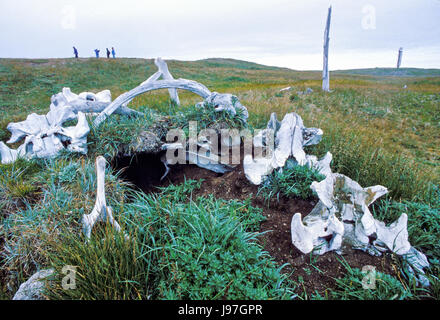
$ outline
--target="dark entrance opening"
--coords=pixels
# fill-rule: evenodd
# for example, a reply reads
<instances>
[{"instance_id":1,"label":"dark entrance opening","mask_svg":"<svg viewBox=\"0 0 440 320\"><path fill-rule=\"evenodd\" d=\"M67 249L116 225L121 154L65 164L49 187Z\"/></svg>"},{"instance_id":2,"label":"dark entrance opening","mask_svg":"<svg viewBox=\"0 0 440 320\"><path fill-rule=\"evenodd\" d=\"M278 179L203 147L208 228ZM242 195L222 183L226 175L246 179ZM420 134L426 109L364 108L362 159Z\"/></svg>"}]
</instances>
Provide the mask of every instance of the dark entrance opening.
<instances>
[{"instance_id":1,"label":"dark entrance opening","mask_svg":"<svg viewBox=\"0 0 440 320\"><path fill-rule=\"evenodd\" d=\"M149 153L136 153L138 154L128 156L124 155L119 155L113 159L112 164L113 169L117 172L120 172L120 177L124 180L131 183L146 193L153 191L155 186L160 185L161 179L164 175L166 171L166 168L164 164L161 160L162 153L155 154Z\"/></svg>"}]
</instances>

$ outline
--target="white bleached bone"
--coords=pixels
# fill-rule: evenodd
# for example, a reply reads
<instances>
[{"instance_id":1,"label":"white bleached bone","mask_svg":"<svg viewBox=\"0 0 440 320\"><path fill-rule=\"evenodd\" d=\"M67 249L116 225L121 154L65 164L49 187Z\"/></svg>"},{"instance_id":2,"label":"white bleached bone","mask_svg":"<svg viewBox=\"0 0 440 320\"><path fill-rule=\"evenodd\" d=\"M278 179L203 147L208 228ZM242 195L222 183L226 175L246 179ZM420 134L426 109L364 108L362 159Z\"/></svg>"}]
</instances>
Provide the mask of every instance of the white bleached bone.
<instances>
[{"instance_id":1,"label":"white bleached bone","mask_svg":"<svg viewBox=\"0 0 440 320\"><path fill-rule=\"evenodd\" d=\"M163 144L161 148L163 151L170 150L176 150L180 149L185 152L186 162L190 164L198 165L197 166L214 172L223 174L232 170L233 166L227 164L223 164L219 155L213 152L211 146L211 141L204 136L200 136L196 144L196 150L190 150L188 143L185 146L180 143L175 143ZM169 172L168 162L165 154L161 157L161 161L164 163L166 170L165 174L162 176L161 180L164 179Z\"/></svg>"},{"instance_id":2,"label":"white bleached bone","mask_svg":"<svg viewBox=\"0 0 440 320\"><path fill-rule=\"evenodd\" d=\"M0 147L1 160L2 164L14 162L19 157L28 158L50 158L56 156L62 150L66 148L71 152L87 153L87 136L90 130L89 126L84 113L80 112L76 115L67 107L52 110L46 115L30 114L25 121L9 124L7 128L11 131L12 135L8 143L15 143L25 138L24 143L16 150L10 149L1 142ZM78 122L76 126L70 127L61 127L65 121L78 117Z\"/></svg>"},{"instance_id":3,"label":"white bleached bone","mask_svg":"<svg viewBox=\"0 0 440 320\"><path fill-rule=\"evenodd\" d=\"M293 88L290 86L288 87L286 87L279 90L279 92L283 92L291 90Z\"/></svg>"},{"instance_id":4,"label":"white bleached bone","mask_svg":"<svg viewBox=\"0 0 440 320\"><path fill-rule=\"evenodd\" d=\"M15 143L27 136L36 136L41 133L49 131L51 127L60 126L66 121L75 119L76 115L68 108L62 108L58 110L52 110L46 115L38 115L34 113L27 116L26 120L20 122L14 123L9 123L7 128L11 133L11 137L6 143Z\"/></svg>"},{"instance_id":5,"label":"white bleached bone","mask_svg":"<svg viewBox=\"0 0 440 320\"><path fill-rule=\"evenodd\" d=\"M0 151L1 163L4 164L8 164L12 163L16 161L18 157L24 157L25 155L25 151L24 146L15 150L10 148L5 144L1 141L0 142Z\"/></svg>"},{"instance_id":6,"label":"white bleached bone","mask_svg":"<svg viewBox=\"0 0 440 320\"><path fill-rule=\"evenodd\" d=\"M274 111L272 114L271 112L270 118L267 125L266 129L273 130L275 134L278 131L281 126L281 123L278 121L277 116L277 115Z\"/></svg>"},{"instance_id":7,"label":"white bleached bone","mask_svg":"<svg viewBox=\"0 0 440 320\"><path fill-rule=\"evenodd\" d=\"M295 131L300 126L296 126L297 122L297 118L294 113L287 113L281 123L280 128L276 134L275 142L274 161L274 168L283 167L288 158L292 155L292 148L294 144L295 147L302 143L302 137L298 136L298 129L295 136ZM301 159L301 155L299 150L295 150L296 155ZM300 139L301 141L297 141L297 142L293 144L294 134L296 139ZM305 154L303 151L304 156L305 158ZM301 122L302 125L302 119Z\"/></svg>"},{"instance_id":8,"label":"white bleached bone","mask_svg":"<svg viewBox=\"0 0 440 320\"><path fill-rule=\"evenodd\" d=\"M256 185L260 185L264 177L272 173L274 169L271 158L254 158L250 155L245 155L243 161L244 172L247 179L252 183Z\"/></svg>"},{"instance_id":9,"label":"white bleached bone","mask_svg":"<svg viewBox=\"0 0 440 320\"><path fill-rule=\"evenodd\" d=\"M330 39L329 36L331 19L332 7L330 6L328 10L328 14L326 22L326 26L324 34L324 44L323 63L322 84L322 90L326 92L330 91L329 85L329 81L330 75L329 77L328 62L329 43Z\"/></svg>"},{"instance_id":10,"label":"white bleached bone","mask_svg":"<svg viewBox=\"0 0 440 320\"><path fill-rule=\"evenodd\" d=\"M165 80L174 80L173 76L171 74L165 61L159 57L155 59L154 63L158 69L158 71L151 76L145 81L140 84L140 86L145 86L150 83L154 82L158 80L162 77ZM169 89L170 98L172 101L178 105L180 105L180 102L177 91L174 87ZM133 99L130 99L122 104L115 112L117 112L122 108L126 107L132 100Z\"/></svg>"},{"instance_id":11,"label":"white bleached bone","mask_svg":"<svg viewBox=\"0 0 440 320\"><path fill-rule=\"evenodd\" d=\"M275 136L275 144L273 152L266 152L266 157L253 158L250 154L245 155L243 163L244 171L247 178L251 183L258 185L264 181L264 177L272 173L275 169L293 165L306 165L324 175L325 179L320 182L312 182L311 189L318 195L319 201L311 213L302 219L300 213L296 213L291 220L291 235L292 243L303 253L323 254L329 251L334 251L341 253L347 247L363 250L373 255L379 255L383 252L388 250L403 256L409 263L408 271L414 273L418 273L418 281L424 285L430 282L423 275L423 269L430 265L424 255L412 248L408 240L407 221L407 214L402 214L398 220L388 226L374 218L368 207L380 197L388 192L387 188L379 185L365 188L346 176L331 171L332 154L328 152L320 161L316 156L305 154L303 147L319 143L322 138L323 132L317 128L305 128L302 121L301 117L294 113L286 114L281 123L277 120L276 114L272 113L266 129L260 131L253 137L253 147L262 149L270 147L269 137Z\"/></svg>"},{"instance_id":12,"label":"white bleached bone","mask_svg":"<svg viewBox=\"0 0 440 320\"><path fill-rule=\"evenodd\" d=\"M197 165L197 166L214 172L223 174L230 171L234 168L227 164L221 163L220 158L216 153L212 153L210 149L205 149L205 152L196 152L189 150L186 151L186 155L188 163Z\"/></svg>"},{"instance_id":13,"label":"white bleached bone","mask_svg":"<svg viewBox=\"0 0 440 320\"><path fill-rule=\"evenodd\" d=\"M66 127L68 128L61 127L59 132L62 142L68 142L67 149L72 152L76 152L84 154L88 153L87 152L87 135L89 134L90 130L85 114L81 112L78 112L78 124L74 127Z\"/></svg>"},{"instance_id":14,"label":"white bleached bone","mask_svg":"<svg viewBox=\"0 0 440 320\"><path fill-rule=\"evenodd\" d=\"M54 110L67 107L75 114L79 112L90 113L101 113L111 102L111 92L108 90L101 91L96 94L88 92L83 92L78 95L71 92L70 88L63 88L62 92L56 94L51 97L51 102L50 109ZM138 115L143 113L130 109L125 106L122 106L114 113L127 116Z\"/></svg>"},{"instance_id":15,"label":"white bleached bone","mask_svg":"<svg viewBox=\"0 0 440 320\"><path fill-rule=\"evenodd\" d=\"M333 215L325 219L318 213L309 214L304 220L304 224L301 220L301 213L297 213L292 217L291 228L292 243L303 253L308 253L313 251L317 254L323 254L329 251L338 250L342 242L342 237L344 228L341 222ZM331 236L330 241L325 239L330 236Z\"/></svg>"},{"instance_id":16,"label":"white bleached bone","mask_svg":"<svg viewBox=\"0 0 440 320\"><path fill-rule=\"evenodd\" d=\"M168 162L166 158L166 154L165 154L163 155L162 155L160 159L163 164L165 168L165 172L164 173L160 179L161 182L166 176L167 176L170 171L170 169L168 165Z\"/></svg>"},{"instance_id":17,"label":"white bleached bone","mask_svg":"<svg viewBox=\"0 0 440 320\"><path fill-rule=\"evenodd\" d=\"M408 238L407 224L408 218L404 212L394 223L387 227L384 222L382 222L375 220L375 225L376 229L377 239L374 243L376 246L380 246L384 244L392 251L400 255L408 253L411 247Z\"/></svg>"},{"instance_id":18,"label":"white bleached bone","mask_svg":"<svg viewBox=\"0 0 440 320\"><path fill-rule=\"evenodd\" d=\"M93 101L110 103L111 101L111 94L110 90L104 90L95 94L96 93L88 92L83 92L79 94L78 95L71 92L70 88L63 88L62 93L69 103L75 101L79 99Z\"/></svg>"},{"instance_id":19,"label":"white bleached bone","mask_svg":"<svg viewBox=\"0 0 440 320\"><path fill-rule=\"evenodd\" d=\"M342 238L344 231L344 225L336 217L333 213L335 210L328 210L322 202L319 202L308 216L307 215L301 222L301 214L297 213L295 215L292 219L291 230L292 243L303 253L308 253L313 251L317 254L323 254L329 251L335 250L339 250L342 243ZM301 238L304 234L307 236L306 241Z\"/></svg>"},{"instance_id":20,"label":"white bleached bone","mask_svg":"<svg viewBox=\"0 0 440 320\"><path fill-rule=\"evenodd\" d=\"M45 300L46 298L44 295L44 290L46 286L46 280L50 283L50 279L55 273L55 269L44 269L46 270L41 270L37 272L29 278L26 282L22 283L12 299L13 300Z\"/></svg>"},{"instance_id":21,"label":"white bleached bone","mask_svg":"<svg viewBox=\"0 0 440 320\"><path fill-rule=\"evenodd\" d=\"M303 137L304 141L303 142L303 146L307 146L314 145L318 144L321 140L322 138L323 132L321 129L317 128L305 128L304 126L303 131Z\"/></svg>"},{"instance_id":22,"label":"white bleached bone","mask_svg":"<svg viewBox=\"0 0 440 320\"><path fill-rule=\"evenodd\" d=\"M425 255L413 247L411 247L409 251L402 257L406 263L406 269L410 275L416 278L417 284L425 287L429 287L431 282L426 278L424 270L425 268L429 268L430 265Z\"/></svg>"},{"instance_id":23,"label":"white bleached bone","mask_svg":"<svg viewBox=\"0 0 440 320\"><path fill-rule=\"evenodd\" d=\"M306 227L302 222L301 213L297 213L292 217L291 224L291 232L292 242L294 246L304 253L308 253L313 251L314 247L318 245L317 241L318 237L314 235L316 233L320 234L319 229L317 233L310 227Z\"/></svg>"},{"instance_id":24,"label":"white bleached bone","mask_svg":"<svg viewBox=\"0 0 440 320\"><path fill-rule=\"evenodd\" d=\"M47 131L40 133L37 135L33 135L25 137L24 148L28 158L48 158L55 157L64 147L59 135L57 135L57 129L61 128L52 128Z\"/></svg>"},{"instance_id":25,"label":"white bleached bone","mask_svg":"<svg viewBox=\"0 0 440 320\"><path fill-rule=\"evenodd\" d=\"M170 73L166 64L161 58L156 58L155 63L159 70L149 78L137 87L121 95L106 107L94 121L94 125L98 126L110 115L125 106L137 96L150 91L161 89L169 89L172 100L178 104L180 103L177 93L177 89L190 91L202 97L204 101L196 105L205 107L208 105L213 105L216 111L220 111L227 110L235 115L239 109L244 122L248 117L248 113L247 108L240 103L237 97L230 94L220 94L216 92L212 92L203 85L195 81L183 79L179 79L175 80ZM159 80L161 76L165 80Z\"/></svg>"},{"instance_id":26,"label":"white bleached bone","mask_svg":"<svg viewBox=\"0 0 440 320\"><path fill-rule=\"evenodd\" d=\"M327 175L330 171L331 154L327 154L326 157L319 161L314 157L306 155L303 148L306 146L316 144L321 140L323 132L319 128L305 128L302 119L297 113L289 113L285 115L281 123L277 119L276 114L272 113L266 129L262 130L254 137L253 142L254 148L269 148L265 159L259 158L252 159L248 158L244 164L244 173L253 184L260 184L268 174L272 173L274 169L281 168L285 166L287 160L291 158L299 165L308 165ZM268 138L275 135L275 143L272 147L268 141L274 141ZM271 157L269 161L268 157Z\"/></svg>"},{"instance_id":27,"label":"white bleached bone","mask_svg":"<svg viewBox=\"0 0 440 320\"><path fill-rule=\"evenodd\" d=\"M69 103L73 102L77 100L84 100L101 102L105 102L110 103L111 101L111 94L110 90L106 90L96 93L97 94L90 92L83 92L79 94L74 94L76 93L71 92L70 88L63 88L61 93L58 95L62 95L66 100Z\"/></svg>"},{"instance_id":28,"label":"white bleached bone","mask_svg":"<svg viewBox=\"0 0 440 320\"><path fill-rule=\"evenodd\" d=\"M19 157L28 158L48 158L56 156L61 150L66 149L73 152L87 153L87 136L90 130L85 115L82 111L89 111L93 109L88 107L88 103L100 103L107 104L111 98L109 90L105 90L97 94L88 93L84 93L77 95L71 92L69 88L64 88L62 92L56 95L52 96L50 110L46 115L40 115L33 113L27 116L26 120L14 123L9 123L7 129L11 132L11 136L7 143L17 143L24 138L24 142L17 150L13 150L7 147L2 143L1 148L1 159L2 163L10 163L15 161ZM63 127L63 123L75 119L79 119L77 125L72 127Z\"/></svg>"},{"instance_id":29,"label":"white bleached bone","mask_svg":"<svg viewBox=\"0 0 440 320\"><path fill-rule=\"evenodd\" d=\"M172 88L186 90L190 91L203 97L203 98L207 98L211 93L205 86L197 82L191 80L181 79L175 80L159 80L151 82L147 82L121 95L117 98L101 112L99 116L94 121L95 126L99 126L100 123L105 120L107 116L111 115L113 113L121 106L126 103L130 101L137 96L144 93L155 90L162 89L167 89Z\"/></svg>"},{"instance_id":30,"label":"white bleached bone","mask_svg":"<svg viewBox=\"0 0 440 320\"><path fill-rule=\"evenodd\" d=\"M105 185L105 173L106 161L104 157L100 156L96 158L95 166L96 164L96 172L97 190L95 206L90 214L84 214L82 219L83 227L83 231L87 239L90 239L92 229L95 224L100 221L107 222L111 224L115 229L116 231L120 232L121 228L117 222L113 217L112 208L106 204Z\"/></svg>"},{"instance_id":31,"label":"white bleached bone","mask_svg":"<svg viewBox=\"0 0 440 320\"><path fill-rule=\"evenodd\" d=\"M341 174L335 173L329 175L321 182L312 182L311 189L318 195L319 201L310 214L303 219L303 225L299 224L297 216L292 223L292 241L294 245L302 245L299 249L305 253L311 252L310 243L314 243L314 249L323 237L322 227L316 226L325 226L327 232L332 229L327 227L327 222L331 219L339 221L341 223L333 223L343 229L334 229L332 233L325 236L333 235L332 239L336 236L341 236L341 242L336 245L327 241L326 249L331 250L341 250L343 244L372 253L379 253L388 250L400 255L405 255L410 251L411 246L408 240L407 223L407 214L402 214L398 220L388 226L374 218L368 207L380 197L388 192L387 188L379 185L366 188L361 187L357 182ZM304 246L298 238L305 233L304 229L308 229L308 245ZM322 254L326 250L321 250L317 253Z\"/></svg>"},{"instance_id":32,"label":"white bleached bone","mask_svg":"<svg viewBox=\"0 0 440 320\"><path fill-rule=\"evenodd\" d=\"M168 67L164 60L159 57L155 59L155 64L158 68L164 80L175 80L169 71ZM170 97L172 101L178 105L180 105L180 101L178 95L177 90L173 88L170 88L169 91Z\"/></svg>"},{"instance_id":33,"label":"white bleached bone","mask_svg":"<svg viewBox=\"0 0 440 320\"><path fill-rule=\"evenodd\" d=\"M310 168L317 170L320 173L327 177L332 174L331 167L330 167L333 157L331 153L327 151L327 154L320 160L318 160L316 156L312 155L306 155L306 165Z\"/></svg>"},{"instance_id":34,"label":"white bleached bone","mask_svg":"<svg viewBox=\"0 0 440 320\"><path fill-rule=\"evenodd\" d=\"M362 188L358 183L343 175L335 173L328 176L322 182L312 182L311 189L316 192L321 202L327 209L328 214L332 213L342 218L345 223L354 223L354 236L343 238L349 242L354 240L353 246L366 249L370 246L370 236L377 232L377 222L373 217L368 208L376 199L388 192L386 188L382 186L377 186L366 188ZM393 247L388 249L399 252L402 248Z\"/></svg>"}]
</instances>

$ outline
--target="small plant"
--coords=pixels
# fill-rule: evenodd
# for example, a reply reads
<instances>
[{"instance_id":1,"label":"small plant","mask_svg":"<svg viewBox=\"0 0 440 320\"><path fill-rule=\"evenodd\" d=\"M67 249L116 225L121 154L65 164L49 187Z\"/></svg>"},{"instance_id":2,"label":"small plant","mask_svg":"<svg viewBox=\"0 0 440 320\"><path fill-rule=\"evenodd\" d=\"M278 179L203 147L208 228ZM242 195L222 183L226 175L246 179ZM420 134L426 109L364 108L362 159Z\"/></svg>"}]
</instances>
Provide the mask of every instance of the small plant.
<instances>
[{"instance_id":1,"label":"small plant","mask_svg":"<svg viewBox=\"0 0 440 320\"><path fill-rule=\"evenodd\" d=\"M24 159L18 159L17 161L11 164L4 165L0 164L0 202L3 201L15 202L18 200L22 200L29 199L37 192L38 188L34 180L36 173L41 169L37 161L32 160L28 161Z\"/></svg>"},{"instance_id":2,"label":"small plant","mask_svg":"<svg viewBox=\"0 0 440 320\"><path fill-rule=\"evenodd\" d=\"M346 269L347 271L346 275L340 279L335 279L337 287L330 292L330 299L347 300L406 300L416 298L417 293L419 294L426 290L420 288L412 287L412 288L406 285L394 277L390 275L377 271L371 274L370 278L367 279L367 274L356 268L351 268L345 260L339 260Z\"/></svg>"},{"instance_id":3,"label":"small plant","mask_svg":"<svg viewBox=\"0 0 440 320\"><path fill-rule=\"evenodd\" d=\"M145 130L153 124L153 112L144 109L144 115L134 116L130 118L117 115L113 115L104 121L99 127L95 127L92 122L92 119L89 119L89 123L91 131L88 137L89 154L102 155L108 158L113 158L117 153L122 151L124 152L128 151L130 143L132 142L133 138L139 136L140 132Z\"/></svg>"},{"instance_id":4,"label":"small plant","mask_svg":"<svg viewBox=\"0 0 440 320\"><path fill-rule=\"evenodd\" d=\"M223 129L230 128L234 128L241 129L246 127L247 125L241 110L239 109L236 110L236 115L233 115L232 113L225 110L221 111L216 111L213 105L209 105L205 104L204 106L200 107L195 106L190 108L183 113L184 117L181 115L175 119L176 124L183 128L188 126L188 121L198 121L198 129L215 128Z\"/></svg>"},{"instance_id":5,"label":"small plant","mask_svg":"<svg viewBox=\"0 0 440 320\"><path fill-rule=\"evenodd\" d=\"M262 195L268 204L272 198L276 197L278 203L281 197L289 198L296 197L303 199L309 199L314 197L313 191L309 188L313 181L321 181L326 177L313 169L311 169L306 166L292 165L288 164L281 170L277 170L272 173L260 187L258 193Z\"/></svg>"}]
</instances>

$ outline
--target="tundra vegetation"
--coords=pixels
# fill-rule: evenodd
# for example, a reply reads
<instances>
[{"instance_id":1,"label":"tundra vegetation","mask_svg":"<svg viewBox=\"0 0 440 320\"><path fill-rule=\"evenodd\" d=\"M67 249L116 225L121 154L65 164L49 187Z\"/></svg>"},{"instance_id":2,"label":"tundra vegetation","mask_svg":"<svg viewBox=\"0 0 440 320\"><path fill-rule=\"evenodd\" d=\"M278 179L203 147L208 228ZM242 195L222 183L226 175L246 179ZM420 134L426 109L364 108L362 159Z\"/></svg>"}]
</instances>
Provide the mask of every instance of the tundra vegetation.
<instances>
[{"instance_id":1,"label":"tundra vegetation","mask_svg":"<svg viewBox=\"0 0 440 320\"><path fill-rule=\"evenodd\" d=\"M212 90L233 93L249 111L248 126L252 129L264 128L273 111L281 118L288 112L297 112L308 126L324 130L323 140L317 145L308 148L307 153L323 157L329 150L333 155L332 170L348 176L363 186L384 185L391 192L372 206L375 218L388 222L394 221L403 213L408 214L408 231L411 244L426 254L432 267L427 272L430 288L419 288L406 274L402 262L391 256L390 274L378 272L376 289L364 289L361 284L364 274L341 256L337 258L344 274L319 286L319 277L315 277L316 288L305 278L314 274L325 275L327 271L317 265L312 254L298 276L298 270L277 262L259 241L262 222L266 219L262 208L252 204L252 193L247 198L235 199L198 195L197 190L204 189L204 181L187 179L178 184L169 184L146 194L121 178L121 173L107 166L106 179L107 201L125 233L118 233L106 225L97 226L87 244L81 232L81 217L93 210L96 189L95 158L101 154L110 163L120 153L136 153L136 137L163 121L171 128L186 128L188 121L198 121L201 129L221 122L240 129L243 125L225 113L202 112L194 106L201 98L184 90L179 92L181 107L171 102L167 90L155 91L136 97L129 106L145 114L130 118L113 114L98 127L93 127L93 118L89 116L88 156L64 152L55 159L19 160L12 164L0 165L0 298L10 299L20 284L41 268L55 268L60 278L44 292L48 298L101 299L438 299L440 295L439 271L440 267L440 72L436 70L404 69L375 69L332 72L332 92L321 92L321 72L296 71L229 59L209 59L193 62L167 61L174 77L191 79L202 83ZM152 60L134 59L99 60L93 59L58 59L38 60L0 59L0 141L9 139L6 124L23 120L31 113L47 114L51 96L69 86L73 92L111 90L113 99L136 86L157 70ZM257 192L266 206L283 199L313 199L310 183L322 179L316 172L296 168L273 173ZM60 270L66 265L77 266L77 290L62 290ZM314 91L308 94L297 94L309 87ZM280 89L288 86L293 88L280 93Z\"/></svg>"}]
</instances>

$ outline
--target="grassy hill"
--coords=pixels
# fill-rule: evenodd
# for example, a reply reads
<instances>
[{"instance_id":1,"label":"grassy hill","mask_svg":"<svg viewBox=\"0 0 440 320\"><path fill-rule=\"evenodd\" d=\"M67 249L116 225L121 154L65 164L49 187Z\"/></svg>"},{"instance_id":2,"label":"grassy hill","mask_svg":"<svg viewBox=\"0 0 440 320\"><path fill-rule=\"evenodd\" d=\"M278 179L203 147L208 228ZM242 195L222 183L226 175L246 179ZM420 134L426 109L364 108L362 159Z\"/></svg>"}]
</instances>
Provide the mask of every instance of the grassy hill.
<instances>
[{"instance_id":1,"label":"grassy hill","mask_svg":"<svg viewBox=\"0 0 440 320\"><path fill-rule=\"evenodd\" d=\"M364 75L386 77L440 77L440 69L434 69L412 68L368 68L364 69L339 70L333 71L333 73L337 74L345 74Z\"/></svg>"},{"instance_id":2,"label":"grassy hill","mask_svg":"<svg viewBox=\"0 0 440 320\"><path fill-rule=\"evenodd\" d=\"M147 195L135 191L112 170L107 173L107 194L117 219L135 241L127 243L121 238L108 236L113 231L101 228L89 247L85 245L81 235L80 217L93 209L95 195L94 158L103 154L110 164L121 150L128 150L141 131L149 129L161 119L176 126L198 117L194 104L201 98L189 92L179 92L181 107L171 104L166 89L138 96L129 106L143 112L146 116L130 119L113 115L99 128L92 127L88 138L89 150L88 156L64 155L52 160L20 161L12 165L0 165L0 298L11 298L10 288L16 288L37 269L50 266L58 268L65 263L82 267L81 290L67 293L56 287L51 298L171 298L235 298L288 299L293 293L300 298L354 298L347 293L361 282L361 274L347 268L338 286L334 281L326 287L321 281L323 277L312 258L287 281L277 264L252 240L268 208L255 206L250 199L218 198L196 191L204 187L196 180L166 187L163 191ZM366 293L359 288L358 298L396 297L411 299L439 297L440 221L439 185L440 181L440 70L401 69L397 77L392 69L345 70L332 72L330 83L331 93L321 92L321 73L317 71L301 71L265 66L238 60L217 58L197 61L166 61L174 77L200 81L212 91L233 93L248 108L250 129L265 128L271 112L276 112L281 119L288 112L298 112L307 127L320 127L324 132L323 140L316 146L307 149L307 153L322 156L329 150L333 155L332 169L357 181L363 186L384 185L391 194L372 209L376 217L391 223L403 212L408 213L411 243L427 254L433 265L430 290L417 288L403 276L403 269L392 259L396 274L384 278L380 291ZM0 59L0 141L6 141L11 134L6 130L7 123L24 120L32 111L43 115L49 110L50 96L69 86L74 93L111 89L113 99L138 85L157 70L152 59ZM309 87L314 90L309 95L297 94ZM279 92L290 85L291 91ZM206 270L218 275L212 278ZM203 262L204 268L193 261Z\"/></svg>"}]
</instances>

